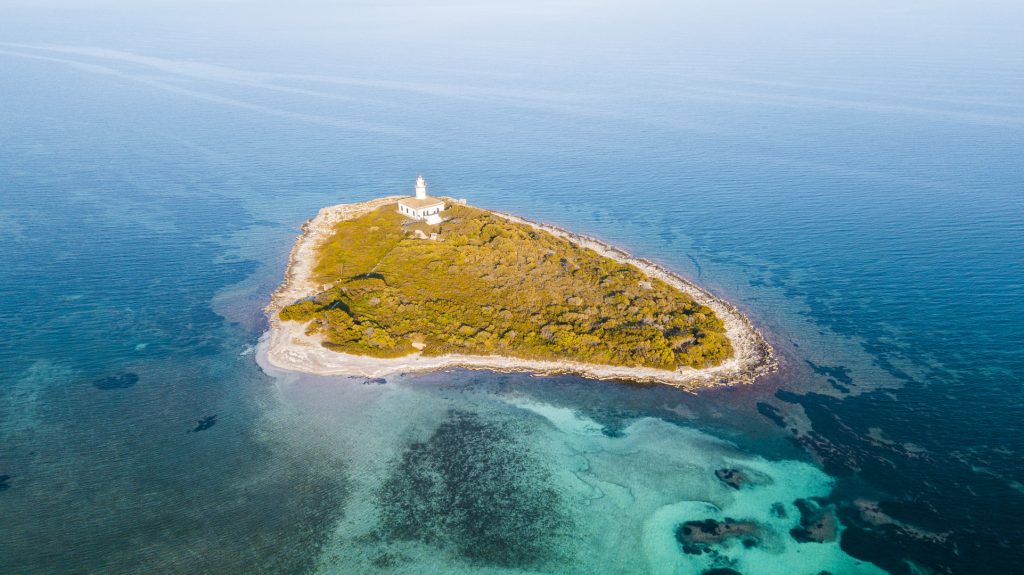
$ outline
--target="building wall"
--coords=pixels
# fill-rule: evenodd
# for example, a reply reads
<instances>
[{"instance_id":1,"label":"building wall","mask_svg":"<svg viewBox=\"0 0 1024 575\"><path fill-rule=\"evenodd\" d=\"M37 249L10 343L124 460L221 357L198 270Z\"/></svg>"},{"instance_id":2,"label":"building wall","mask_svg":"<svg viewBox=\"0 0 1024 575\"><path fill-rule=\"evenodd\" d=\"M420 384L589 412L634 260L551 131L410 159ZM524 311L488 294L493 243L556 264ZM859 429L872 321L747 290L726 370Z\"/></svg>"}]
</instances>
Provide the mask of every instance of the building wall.
<instances>
[{"instance_id":1,"label":"building wall","mask_svg":"<svg viewBox=\"0 0 1024 575\"><path fill-rule=\"evenodd\" d=\"M402 204L398 204L398 211L416 219L421 219L429 215L438 213L444 210L444 205L440 206L423 209L415 209L409 208Z\"/></svg>"}]
</instances>

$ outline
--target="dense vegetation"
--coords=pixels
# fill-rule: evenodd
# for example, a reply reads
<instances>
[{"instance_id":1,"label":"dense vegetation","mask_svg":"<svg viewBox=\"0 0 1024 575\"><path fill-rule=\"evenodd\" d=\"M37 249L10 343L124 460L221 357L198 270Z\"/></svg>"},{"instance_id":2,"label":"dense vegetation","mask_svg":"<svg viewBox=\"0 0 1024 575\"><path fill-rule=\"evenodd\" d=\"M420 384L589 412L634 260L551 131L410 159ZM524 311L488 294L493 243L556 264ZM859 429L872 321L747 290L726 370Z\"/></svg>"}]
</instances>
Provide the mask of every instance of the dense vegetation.
<instances>
[{"instance_id":1,"label":"dense vegetation","mask_svg":"<svg viewBox=\"0 0 1024 575\"><path fill-rule=\"evenodd\" d=\"M549 234L469 206L455 205L445 211L438 242L413 238L410 223L391 205L338 225L336 232L320 249L313 279L324 286L321 294L285 307L280 313L281 320L311 321L307 332L320 334L326 347L342 352L391 358L412 353L420 346L424 355L448 354L501 355L532 359L566 359L592 363L675 369L680 366L702 367L719 363L733 352L719 317L687 295L629 265L621 264Z\"/></svg>"}]
</instances>

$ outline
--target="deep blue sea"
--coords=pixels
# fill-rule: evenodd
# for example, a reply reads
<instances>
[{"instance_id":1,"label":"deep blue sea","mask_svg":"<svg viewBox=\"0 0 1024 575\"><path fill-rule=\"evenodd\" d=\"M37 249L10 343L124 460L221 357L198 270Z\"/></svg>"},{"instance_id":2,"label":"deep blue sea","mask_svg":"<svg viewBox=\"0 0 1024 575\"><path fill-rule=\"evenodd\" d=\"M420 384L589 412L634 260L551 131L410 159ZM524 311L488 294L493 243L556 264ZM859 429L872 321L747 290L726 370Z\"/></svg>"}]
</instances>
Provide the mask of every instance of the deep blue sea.
<instances>
[{"instance_id":1,"label":"deep blue sea","mask_svg":"<svg viewBox=\"0 0 1024 575\"><path fill-rule=\"evenodd\" d=\"M0 6L0 573L360 573L1019 574L1024 570L1024 7L1014 2L677 2L362 2L122 1L45 0ZM262 310L281 277L299 226L322 206L408 192L420 172L434 192L592 235L680 272L742 308L777 348L782 370L749 386L689 393L666 387L560 377L456 371L372 381L266 373L255 363L254 348L267 325ZM678 535L683 522L729 519L756 524L754 533L717 544L685 546ZM806 509L835 514L839 533L829 542L800 542ZM733 490L714 473L738 468L753 482Z\"/></svg>"}]
</instances>

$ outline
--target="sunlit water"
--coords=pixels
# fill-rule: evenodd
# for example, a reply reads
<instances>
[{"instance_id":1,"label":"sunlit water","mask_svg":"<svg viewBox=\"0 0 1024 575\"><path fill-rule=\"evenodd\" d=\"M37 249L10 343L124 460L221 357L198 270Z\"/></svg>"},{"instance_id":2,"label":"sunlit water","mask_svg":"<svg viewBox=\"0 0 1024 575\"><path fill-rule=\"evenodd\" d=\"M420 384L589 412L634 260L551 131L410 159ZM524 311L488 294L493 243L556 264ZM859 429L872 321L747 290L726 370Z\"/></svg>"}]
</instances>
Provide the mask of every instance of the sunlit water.
<instances>
[{"instance_id":1,"label":"sunlit water","mask_svg":"<svg viewBox=\"0 0 1024 575\"><path fill-rule=\"evenodd\" d=\"M786 573L1016 573L1024 566L1024 410L1020 374L1024 368L1024 64L1020 9L1010 5L968 10L946 5L924 14L886 7L690 8L651 3L629 9L602 5L324 7L313 1L291 10L217 3L142 9L13 7L0 35L0 572L433 573ZM778 349L783 371L750 387L687 394L665 387L463 371L390 378L385 383L264 372L254 360L269 294L278 283L299 225L323 206L407 191L420 171L435 191L602 238L690 277L745 309ZM757 525L755 533L697 550L684 548L676 533L685 521L728 518ZM800 501L836 510L839 537L822 543L800 543ZM738 469L754 480L736 490L715 477L719 469ZM861 512L878 501L882 514Z\"/></svg>"}]
</instances>

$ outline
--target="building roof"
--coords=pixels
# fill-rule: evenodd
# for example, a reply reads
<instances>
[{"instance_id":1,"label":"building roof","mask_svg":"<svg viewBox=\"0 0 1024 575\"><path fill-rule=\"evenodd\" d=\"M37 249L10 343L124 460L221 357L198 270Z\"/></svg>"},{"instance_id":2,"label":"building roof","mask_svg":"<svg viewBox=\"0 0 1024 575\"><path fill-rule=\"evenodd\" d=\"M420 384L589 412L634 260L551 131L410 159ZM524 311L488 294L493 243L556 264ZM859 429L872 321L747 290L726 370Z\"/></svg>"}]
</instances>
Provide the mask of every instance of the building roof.
<instances>
[{"instance_id":1,"label":"building roof","mask_svg":"<svg viewBox=\"0 0 1024 575\"><path fill-rule=\"evenodd\" d=\"M400 199L399 203L404 205L410 208L419 210L437 205L443 205L444 201L437 198L428 197L424 199L417 199L413 197Z\"/></svg>"}]
</instances>

